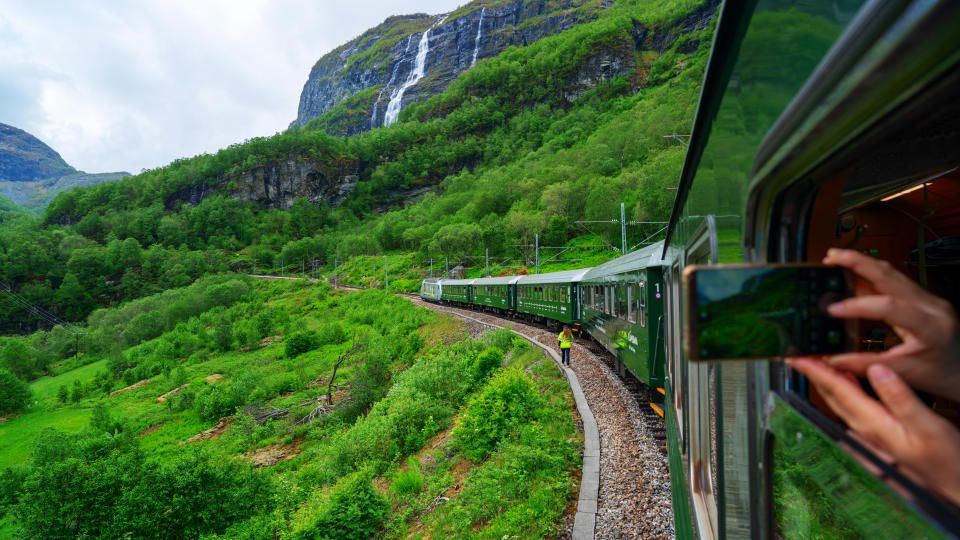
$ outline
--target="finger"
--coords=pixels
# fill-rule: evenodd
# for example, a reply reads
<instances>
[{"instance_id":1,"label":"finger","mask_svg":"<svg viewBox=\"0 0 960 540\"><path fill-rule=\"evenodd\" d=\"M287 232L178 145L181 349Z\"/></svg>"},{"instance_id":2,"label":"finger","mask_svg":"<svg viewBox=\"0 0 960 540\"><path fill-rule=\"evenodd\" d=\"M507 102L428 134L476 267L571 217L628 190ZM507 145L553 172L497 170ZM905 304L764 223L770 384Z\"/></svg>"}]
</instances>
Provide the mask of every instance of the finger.
<instances>
[{"instance_id":1,"label":"finger","mask_svg":"<svg viewBox=\"0 0 960 540\"><path fill-rule=\"evenodd\" d=\"M920 287L885 261L874 258L854 250L847 250L831 248L824 259L825 264L841 266L847 268L872 283L879 292L897 295L913 295L924 292Z\"/></svg>"},{"instance_id":2,"label":"finger","mask_svg":"<svg viewBox=\"0 0 960 540\"><path fill-rule=\"evenodd\" d=\"M922 326L927 316L912 303L899 301L890 295L875 295L852 297L829 305L827 309L831 316L846 319L857 318L884 321L891 325L913 330L918 325Z\"/></svg>"},{"instance_id":3,"label":"finger","mask_svg":"<svg viewBox=\"0 0 960 540\"><path fill-rule=\"evenodd\" d=\"M874 364L867 369L867 375L872 387L882 402L894 417L905 423L911 423L915 422L929 411L908 385L890 368L881 364Z\"/></svg>"},{"instance_id":4,"label":"finger","mask_svg":"<svg viewBox=\"0 0 960 540\"><path fill-rule=\"evenodd\" d=\"M816 386L835 413L843 419L854 430L860 433L868 440L884 448L889 447L885 433L898 433L900 429L898 423L880 403L866 395L859 385L847 379L844 374L823 363L801 358L792 362L794 368L808 377Z\"/></svg>"}]
</instances>

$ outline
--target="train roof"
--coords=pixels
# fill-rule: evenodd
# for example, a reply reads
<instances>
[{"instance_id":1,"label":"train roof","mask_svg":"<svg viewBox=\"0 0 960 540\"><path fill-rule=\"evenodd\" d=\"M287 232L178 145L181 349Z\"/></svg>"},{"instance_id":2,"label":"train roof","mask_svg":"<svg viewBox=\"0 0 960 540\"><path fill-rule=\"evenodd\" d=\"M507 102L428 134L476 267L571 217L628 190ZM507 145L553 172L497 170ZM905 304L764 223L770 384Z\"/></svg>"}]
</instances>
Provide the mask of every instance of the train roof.
<instances>
[{"instance_id":1,"label":"train roof","mask_svg":"<svg viewBox=\"0 0 960 540\"><path fill-rule=\"evenodd\" d=\"M445 278L441 280L441 285L469 285L473 284L476 280L476 278L470 279L447 279Z\"/></svg>"},{"instance_id":2,"label":"train roof","mask_svg":"<svg viewBox=\"0 0 960 540\"><path fill-rule=\"evenodd\" d=\"M566 283L579 282L590 269L580 269L523 276L517 282L518 285L540 284L547 284Z\"/></svg>"},{"instance_id":3,"label":"train roof","mask_svg":"<svg viewBox=\"0 0 960 540\"><path fill-rule=\"evenodd\" d=\"M475 279L473 285L477 286L488 285L494 285L515 284L517 281L526 276L518 275L513 276L489 277Z\"/></svg>"},{"instance_id":4,"label":"train roof","mask_svg":"<svg viewBox=\"0 0 960 540\"><path fill-rule=\"evenodd\" d=\"M607 276L637 270L650 267L662 266L664 262L661 258L661 254L663 247L663 240L633 252L590 269L583 277L584 282Z\"/></svg>"},{"instance_id":5,"label":"train roof","mask_svg":"<svg viewBox=\"0 0 960 540\"><path fill-rule=\"evenodd\" d=\"M441 278L431 277L430 278L426 278L422 281L425 283L439 283L441 280Z\"/></svg>"}]
</instances>

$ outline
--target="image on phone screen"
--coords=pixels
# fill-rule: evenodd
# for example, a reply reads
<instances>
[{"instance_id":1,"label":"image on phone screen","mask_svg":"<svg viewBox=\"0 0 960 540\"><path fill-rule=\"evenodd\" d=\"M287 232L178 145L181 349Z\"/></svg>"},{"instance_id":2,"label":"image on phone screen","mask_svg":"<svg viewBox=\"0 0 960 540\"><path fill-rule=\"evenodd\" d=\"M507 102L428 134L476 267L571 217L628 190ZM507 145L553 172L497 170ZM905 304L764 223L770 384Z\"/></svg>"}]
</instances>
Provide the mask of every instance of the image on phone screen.
<instances>
[{"instance_id":1,"label":"image on phone screen","mask_svg":"<svg viewBox=\"0 0 960 540\"><path fill-rule=\"evenodd\" d=\"M828 305L852 295L852 281L844 269L833 267L804 265L731 266L690 267L687 272L688 294L692 295L688 319L689 355L695 360L766 358L806 355L834 354L847 350L851 341L848 321L831 317L827 311Z\"/></svg>"}]
</instances>

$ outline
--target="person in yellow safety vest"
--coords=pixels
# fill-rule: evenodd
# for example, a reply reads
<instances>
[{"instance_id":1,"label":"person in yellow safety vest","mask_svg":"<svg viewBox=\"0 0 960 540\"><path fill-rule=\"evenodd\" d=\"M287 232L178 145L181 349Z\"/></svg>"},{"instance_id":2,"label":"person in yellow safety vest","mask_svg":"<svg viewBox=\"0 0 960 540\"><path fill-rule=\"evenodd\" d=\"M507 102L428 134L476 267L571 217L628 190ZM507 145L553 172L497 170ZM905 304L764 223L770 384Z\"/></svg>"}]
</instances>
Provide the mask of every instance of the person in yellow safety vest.
<instances>
[{"instance_id":1,"label":"person in yellow safety vest","mask_svg":"<svg viewBox=\"0 0 960 540\"><path fill-rule=\"evenodd\" d=\"M562 364L568 366L570 365L570 349L572 344L573 338L572 332L568 326L564 326L562 331L558 337L558 342L562 355Z\"/></svg>"}]
</instances>

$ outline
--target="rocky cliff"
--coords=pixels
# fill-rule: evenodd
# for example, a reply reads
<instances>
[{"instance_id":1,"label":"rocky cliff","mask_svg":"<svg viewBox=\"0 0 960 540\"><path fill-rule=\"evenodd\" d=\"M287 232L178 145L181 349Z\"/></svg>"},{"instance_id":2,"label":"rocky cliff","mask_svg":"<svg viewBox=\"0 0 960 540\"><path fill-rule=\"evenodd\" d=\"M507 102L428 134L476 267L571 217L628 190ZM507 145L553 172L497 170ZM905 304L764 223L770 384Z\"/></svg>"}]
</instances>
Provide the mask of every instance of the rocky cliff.
<instances>
[{"instance_id":1,"label":"rocky cliff","mask_svg":"<svg viewBox=\"0 0 960 540\"><path fill-rule=\"evenodd\" d=\"M57 152L31 134L12 126L0 124L0 194L25 207L44 207L57 193L70 189L115 180L130 175L125 172L90 174L77 170L65 162Z\"/></svg>"},{"instance_id":2,"label":"rocky cliff","mask_svg":"<svg viewBox=\"0 0 960 540\"><path fill-rule=\"evenodd\" d=\"M353 112L350 121L342 124L336 135L349 135L391 123L402 108L413 101L420 101L440 92L461 73L479 61L497 55L508 47L527 45L543 37L564 31L583 21L593 19L597 10L606 8L609 4L583 0L499 0L472 2L450 14L434 16L423 14L390 17L383 23L321 58L313 68L302 92L295 126L300 126L348 101Z\"/></svg>"}]
</instances>

